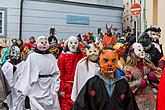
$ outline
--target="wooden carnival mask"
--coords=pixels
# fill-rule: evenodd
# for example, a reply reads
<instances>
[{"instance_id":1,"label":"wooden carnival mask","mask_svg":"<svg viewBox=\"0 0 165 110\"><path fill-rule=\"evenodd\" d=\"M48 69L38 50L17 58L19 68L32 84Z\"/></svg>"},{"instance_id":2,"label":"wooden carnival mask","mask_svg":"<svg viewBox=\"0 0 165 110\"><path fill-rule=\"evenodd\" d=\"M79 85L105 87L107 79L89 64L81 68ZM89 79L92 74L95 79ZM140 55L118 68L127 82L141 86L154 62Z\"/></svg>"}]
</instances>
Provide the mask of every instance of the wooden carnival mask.
<instances>
[{"instance_id":1,"label":"wooden carnival mask","mask_svg":"<svg viewBox=\"0 0 165 110\"><path fill-rule=\"evenodd\" d=\"M13 46L9 47L9 58L14 60L18 60L20 57L20 49L16 46Z\"/></svg>"},{"instance_id":2,"label":"wooden carnival mask","mask_svg":"<svg viewBox=\"0 0 165 110\"><path fill-rule=\"evenodd\" d=\"M102 50L102 52L101 52L99 61L100 67L101 72L106 76L108 76L112 75L115 71L117 66L118 58L118 53L114 50L109 50L111 49L107 50Z\"/></svg>"},{"instance_id":3,"label":"wooden carnival mask","mask_svg":"<svg viewBox=\"0 0 165 110\"><path fill-rule=\"evenodd\" d=\"M99 55L99 50L96 44L91 44L93 43L89 44L88 43L88 48L86 48L86 53L88 58L92 61L96 61L98 59Z\"/></svg>"},{"instance_id":4,"label":"wooden carnival mask","mask_svg":"<svg viewBox=\"0 0 165 110\"><path fill-rule=\"evenodd\" d=\"M107 37L108 36L112 36L112 24L110 28L109 29L106 23L107 34L106 32Z\"/></svg>"},{"instance_id":5,"label":"wooden carnival mask","mask_svg":"<svg viewBox=\"0 0 165 110\"><path fill-rule=\"evenodd\" d=\"M50 45L48 41L48 38L44 36L41 36L37 38L37 42L36 45L37 43L37 48L41 51L45 51L49 49Z\"/></svg>"},{"instance_id":6,"label":"wooden carnival mask","mask_svg":"<svg viewBox=\"0 0 165 110\"><path fill-rule=\"evenodd\" d=\"M78 37L72 36L67 39L67 43L68 47L71 52L77 52L79 47L79 42L77 38Z\"/></svg>"},{"instance_id":7,"label":"wooden carnival mask","mask_svg":"<svg viewBox=\"0 0 165 110\"><path fill-rule=\"evenodd\" d=\"M139 43L134 43L132 46L134 50L135 55L141 58L144 58L145 56L145 52L143 46Z\"/></svg>"}]
</instances>

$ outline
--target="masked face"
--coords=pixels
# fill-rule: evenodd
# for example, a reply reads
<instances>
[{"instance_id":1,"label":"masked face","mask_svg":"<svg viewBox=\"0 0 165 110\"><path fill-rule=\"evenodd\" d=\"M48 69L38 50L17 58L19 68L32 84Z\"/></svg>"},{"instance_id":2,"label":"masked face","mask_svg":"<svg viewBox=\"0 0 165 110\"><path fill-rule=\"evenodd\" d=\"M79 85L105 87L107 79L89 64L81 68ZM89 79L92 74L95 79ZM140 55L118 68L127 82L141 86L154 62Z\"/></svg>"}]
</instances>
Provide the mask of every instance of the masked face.
<instances>
[{"instance_id":1,"label":"masked face","mask_svg":"<svg viewBox=\"0 0 165 110\"><path fill-rule=\"evenodd\" d=\"M41 37L37 38L37 49L39 49L41 51L45 51L49 49L50 45L48 42L48 39L44 36L39 36Z\"/></svg>"},{"instance_id":2,"label":"masked face","mask_svg":"<svg viewBox=\"0 0 165 110\"><path fill-rule=\"evenodd\" d=\"M147 38L143 37L139 39L138 38L138 42L141 44L142 44L143 47L148 47L151 43L151 42L150 38Z\"/></svg>"},{"instance_id":3,"label":"masked face","mask_svg":"<svg viewBox=\"0 0 165 110\"><path fill-rule=\"evenodd\" d=\"M70 39L67 40L69 50L72 52L77 52L77 50L79 46L79 42L77 38L78 37L72 36L68 38Z\"/></svg>"},{"instance_id":4,"label":"masked face","mask_svg":"<svg viewBox=\"0 0 165 110\"><path fill-rule=\"evenodd\" d=\"M9 49L9 55L10 59L18 60L20 56L20 49L16 46L11 46Z\"/></svg>"},{"instance_id":5,"label":"masked face","mask_svg":"<svg viewBox=\"0 0 165 110\"><path fill-rule=\"evenodd\" d=\"M89 44L89 50L87 47L86 51L87 57L92 61L96 61L98 58L99 53L99 49L94 45L96 44Z\"/></svg>"},{"instance_id":6,"label":"masked face","mask_svg":"<svg viewBox=\"0 0 165 110\"><path fill-rule=\"evenodd\" d=\"M59 52L57 47L52 47L48 50L53 54L58 54Z\"/></svg>"},{"instance_id":7,"label":"masked face","mask_svg":"<svg viewBox=\"0 0 165 110\"><path fill-rule=\"evenodd\" d=\"M150 36L151 38L154 42L158 41L160 37L160 33L158 32L150 32Z\"/></svg>"},{"instance_id":8,"label":"masked face","mask_svg":"<svg viewBox=\"0 0 165 110\"><path fill-rule=\"evenodd\" d=\"M134 43L132 46L134 50L135 55L141 58L144 58L145 57L145 53L144 49L140 43Z\"/></svg>"},{"instance_id":9,"label":"masked face","mask_svg":"<svg viewBox=\"0 0 165 110\"><path fill-rule=\"evenodd\" d=\"M99 61L100 65L101 72L106 76L110 76L114 73L117 66L118 56L117 52L112 50L103 50L101 53Z\"/></svg>"}]
</instances>

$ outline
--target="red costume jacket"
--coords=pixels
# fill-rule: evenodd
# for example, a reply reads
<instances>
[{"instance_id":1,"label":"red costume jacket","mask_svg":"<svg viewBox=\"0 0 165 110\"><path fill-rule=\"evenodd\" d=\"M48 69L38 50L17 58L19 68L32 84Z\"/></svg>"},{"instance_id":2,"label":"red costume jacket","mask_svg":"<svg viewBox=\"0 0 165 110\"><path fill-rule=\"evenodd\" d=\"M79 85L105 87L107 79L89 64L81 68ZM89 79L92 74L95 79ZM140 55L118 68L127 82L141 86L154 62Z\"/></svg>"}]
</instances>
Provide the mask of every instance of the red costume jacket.
<instances>
[{"instance_id":1,"label":"red costume jacket","mask_svg":"<svg viewBox=\"0 0 165 110\"><path fill-rule=\"evenodd\" d=\"M70 110L71 107L73 103L71 99L72 86L73 86L74 77L76 66L79 60L80 60L84 57L83 53L79 52L81 53L68 53L62 52L59 57L58 60L58 65L60 72L60 81L61 79L60 86L60 92L64 92L65 93L64 97L60 96L59 97L60 104L61 108L61 110Z\"/></svg>"}]
</instances>

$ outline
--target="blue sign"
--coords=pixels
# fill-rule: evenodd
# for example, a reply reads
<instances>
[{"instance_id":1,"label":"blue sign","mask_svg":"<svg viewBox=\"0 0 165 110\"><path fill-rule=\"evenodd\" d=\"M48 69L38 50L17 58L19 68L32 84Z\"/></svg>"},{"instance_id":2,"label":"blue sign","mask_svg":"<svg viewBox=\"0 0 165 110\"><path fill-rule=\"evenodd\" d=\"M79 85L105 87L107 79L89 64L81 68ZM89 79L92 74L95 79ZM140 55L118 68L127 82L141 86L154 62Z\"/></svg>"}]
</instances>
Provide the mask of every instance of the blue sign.
<instances>
[{"instance_id":1,"label":"blue sign","mask_svg":"<svg viewBox=\"0 0 165 110\"><path fill-rule=\"evenodd\" d=\"M67 15L67 24L76 24L89 25L89 17L81 16L75 16Z\"/></svg>"}]
</instances>

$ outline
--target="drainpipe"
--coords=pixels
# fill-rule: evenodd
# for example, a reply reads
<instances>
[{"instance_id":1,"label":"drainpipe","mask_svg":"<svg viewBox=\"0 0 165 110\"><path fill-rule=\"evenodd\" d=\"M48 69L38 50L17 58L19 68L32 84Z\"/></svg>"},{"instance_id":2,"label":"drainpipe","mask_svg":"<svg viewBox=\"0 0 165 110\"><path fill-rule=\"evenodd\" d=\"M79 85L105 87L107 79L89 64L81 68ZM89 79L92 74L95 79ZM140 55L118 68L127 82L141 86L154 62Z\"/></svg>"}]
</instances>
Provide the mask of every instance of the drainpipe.
<instances>
[{"instance_id":1,"label":"drainpipe","mask_svg":"<svg viewBox=\"0 0 165 110\"><path fill-rule=\"evenodd\" d=\"M21 0L20 5L20 21L19 34L19 39L22 39L22 24L23 12L23 4L24 0Z\"/></svg>"},{"instance_id":2,"label":"drainpipe","mask_svg":"<svg viewBox=\"0 0 165 110\"><path fill-rule=\"evenodd\" d=\"M147 23L146 12L146 0L144 0L144 29L145 31L147 27Z\"/></svg>"}]
</instances>

